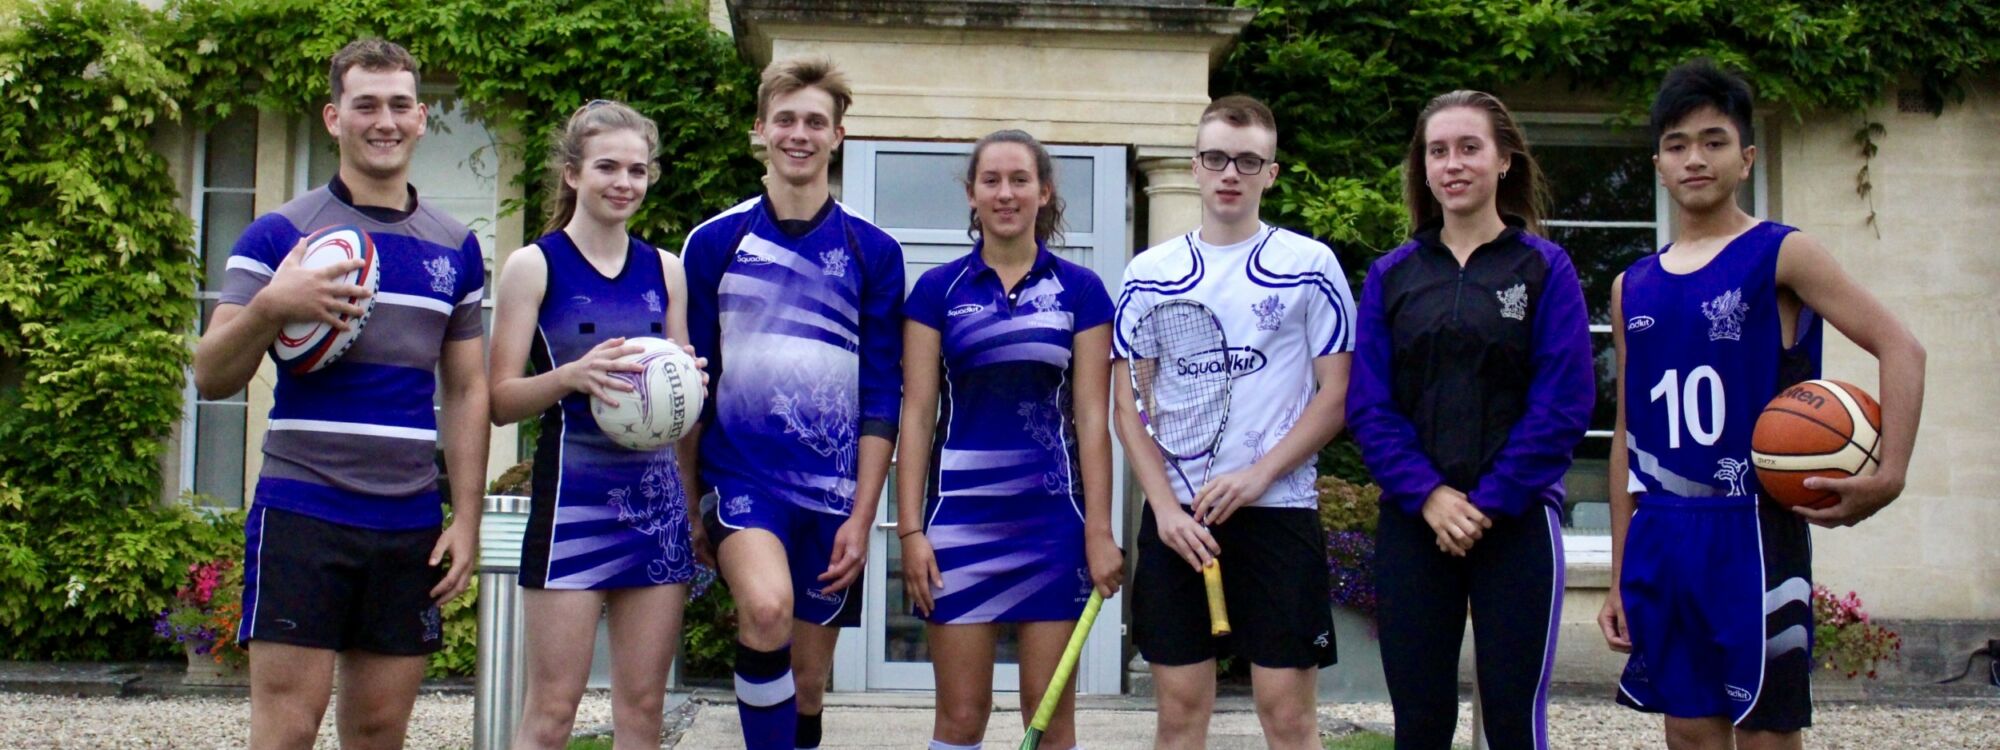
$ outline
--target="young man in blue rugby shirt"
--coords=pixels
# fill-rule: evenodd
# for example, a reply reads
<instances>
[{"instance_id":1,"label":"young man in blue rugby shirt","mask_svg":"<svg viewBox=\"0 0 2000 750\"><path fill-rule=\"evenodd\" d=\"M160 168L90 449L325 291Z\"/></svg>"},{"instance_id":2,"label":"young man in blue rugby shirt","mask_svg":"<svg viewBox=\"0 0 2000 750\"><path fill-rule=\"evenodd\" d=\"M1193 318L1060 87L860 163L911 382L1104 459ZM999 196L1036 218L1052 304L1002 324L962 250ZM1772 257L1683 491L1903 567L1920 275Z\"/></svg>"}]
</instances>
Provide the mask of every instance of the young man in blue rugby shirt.
<instances>
[{"instance_id":1,"label":"young man in blue rugby shirt","mask_svg":"<svg viewBox=\"0 0 2000 750\"><path fill-rule=\"evenodd\" d=\"M418 98L416 62L403 47L374 38L351 43L332 58L324 125L339 143L340 169L332 181L257 219L239 239L230 258L219 304L195 353L194 378L202 395L217 399L245 388L284 324L338 320L360 310L348 300L368 292L335 280L360 266L357 260L316 271L299 267L303 238L322 227L350 223L370 234L378 249L382 281L368 327L339 361L309 375L278 374L263 464L246 528L244 615L237 638L250 644L251 748L311 748L332 691L337 660L341 687L336 728L344 748L400 748L428 655L442 648L439 605L463 592L472 573L489 434L480 309L485 274L477 239L462 225L421 201L407 178L414 146L425 133L428 111ZM452 483L453 524L443 529L435 459L440 434ZM433 394L442 383L443 430L432 410Z\"/></svg>"},{"instance_id":2,"label":"young man in blue rugby shirt","mask_svg":"<svg viewBox=\"0 0 2000 750\"><path fill-rule=\"evenodd\" d=\"M697 353L708 358L713 389L684 475L713 490L717 501L703 520L739 612L735 685L746 746L754 750L818 747L820 709L839 628L859 624L860 584L869 534L894 447L900 407L900 360L904 279L901 247L884 232L830 199L828 172L851 96L841 73L826 59L776 61L766 69L759 89L756 133L768 148L766 191L696 227L682 252L689 285L689 329Z\"/></svg>"}]
</instances>

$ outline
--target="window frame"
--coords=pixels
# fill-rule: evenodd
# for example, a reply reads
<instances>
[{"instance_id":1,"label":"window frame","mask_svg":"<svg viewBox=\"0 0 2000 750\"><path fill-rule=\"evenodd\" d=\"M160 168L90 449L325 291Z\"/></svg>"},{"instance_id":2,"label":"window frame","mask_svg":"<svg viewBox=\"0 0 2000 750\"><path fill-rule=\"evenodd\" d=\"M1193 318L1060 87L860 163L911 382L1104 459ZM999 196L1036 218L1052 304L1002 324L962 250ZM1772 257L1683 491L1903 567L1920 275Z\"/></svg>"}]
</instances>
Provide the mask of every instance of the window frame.
<instances>
[{"instance_id":1,"label":"window frame","mask_svg":"<svg viewBox=\"0 0 2000 750\"><path fill-rule=\"evenodd\" d=\"M198 337L207 330L204 307L211 302L221 302L221 290L208 288L207 265L211 248L207 247L205 214L210 194L249 195L253 201L252 218L255 218L254 200L257 193L255 139L251 142L252 184L248 187L212 187L207 184L210 128L201 128L194 132L190 174L190 211L193 227L193 240L204 273L200 275L194 297L194 332ZM246 389L221 400L204 399L195 387L191 364L185 371L183 394L183 414L181 422L179 495L182 502L197 489L201 407L233 407L240 411L244 426L243 438L236 446L237 451L245 453L244 464L247 468L249 404ZM239 500L233 505L192 505L198 509L225 511L247 508L250 500L249 480L247 476L239 478ZM251 115L253 134L260 124L254 111ZM239 400L227 400L237 396L245 396Z\"/></svg>"}]
</instances>

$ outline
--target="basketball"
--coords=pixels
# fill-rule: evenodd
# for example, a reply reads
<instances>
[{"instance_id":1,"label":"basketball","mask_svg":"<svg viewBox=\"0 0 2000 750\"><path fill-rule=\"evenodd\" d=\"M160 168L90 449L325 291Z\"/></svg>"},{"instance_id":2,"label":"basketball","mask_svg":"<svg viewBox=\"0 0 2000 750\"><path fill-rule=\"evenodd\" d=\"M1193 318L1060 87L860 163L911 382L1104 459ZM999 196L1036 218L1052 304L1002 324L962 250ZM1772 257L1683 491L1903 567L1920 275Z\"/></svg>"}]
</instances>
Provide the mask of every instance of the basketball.
<instances>
[{"instance_id":1,"label":"basketball","mask_svg":"<svg viewBox=\"0 0 2000 750\"><path fill-rule=\"evenodd\" d=\"M693 359L677 344L655 337L636 337L627 340L626 344L644 347L644 351L623 357L618 361L638 363L645 369L639 372L616 372L611 374L632 386L634 391L616 394L618 405L614 407L599 399L592 398L592 412L600 430L616 444L634 451L655 451L687 434L701 414L705 396L701 375Z\"/></svg>"},{"instance_id":2,"label":"basketball","mask_svg":"<svg viewBox=\"0 0 2000 750\"><path fill-rule=\"evenodd\" d=\"M1842 478L1873 473L1878 466L1877 451L1880 426L1880 406L1869 394L1854 385L1834 380L1811 380L1787 388L1767 405L1755 425L1752 437L1752 461L1763 489L1772 499L1786 505L1822 509L1839 501L1836 493L1805 488L1804 479L1812 477Z\"/></svg>"},{"instance_id":3,"label":"basketball","mask_svg":"<svg viewBox=\"0 0 2000 750\"><path fill-rule=\"evenodd\" d=\"M344 332L323 321L289 323L282 328L272 347L272 355L279 366L294 375L304 375L320 370L336 361L360 335L375 302L374 292L379 291L380 281L378 254L371 238L358 228L348 224L319 229L307 239L300 265L305 270L319 269L351 259L360 258L365 264L339 280L363 287L372 292L370 297L348 299L363 310L358 317L343 316L342 320L349 325Z\"/></svg>"}]
</instances>

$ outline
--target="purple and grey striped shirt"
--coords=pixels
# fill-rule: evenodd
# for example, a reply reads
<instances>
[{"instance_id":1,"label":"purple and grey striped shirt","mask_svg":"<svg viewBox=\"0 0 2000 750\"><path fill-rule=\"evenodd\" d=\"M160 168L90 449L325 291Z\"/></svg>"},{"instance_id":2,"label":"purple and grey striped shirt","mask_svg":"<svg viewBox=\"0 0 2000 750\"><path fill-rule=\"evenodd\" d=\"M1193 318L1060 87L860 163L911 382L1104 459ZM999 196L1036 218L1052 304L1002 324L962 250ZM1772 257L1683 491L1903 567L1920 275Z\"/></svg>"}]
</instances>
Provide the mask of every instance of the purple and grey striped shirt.
<instances>
[{"instance_id":1,"label":"purple and grey striped shirt","mask_svg":"<svg viewBox=\"0 0 2000 750\"><path fill-rule=\"evenodd\" d=\"M300 238L327 226L351 224L367 232L378 248L382 282L367 326L338 362L303 376L279 372L254 502L341 524L387 530L435 527L442 519L436 460L437 423L433 408L438 365L445 342L483 336L480 308L486 274L477 238L464 225L423 203L393 221L349 204L328 187L320 187L253 221L233 248L220 296L222 303L245 305L269 282L274 270Z\"/></svg>"}]
</instances>

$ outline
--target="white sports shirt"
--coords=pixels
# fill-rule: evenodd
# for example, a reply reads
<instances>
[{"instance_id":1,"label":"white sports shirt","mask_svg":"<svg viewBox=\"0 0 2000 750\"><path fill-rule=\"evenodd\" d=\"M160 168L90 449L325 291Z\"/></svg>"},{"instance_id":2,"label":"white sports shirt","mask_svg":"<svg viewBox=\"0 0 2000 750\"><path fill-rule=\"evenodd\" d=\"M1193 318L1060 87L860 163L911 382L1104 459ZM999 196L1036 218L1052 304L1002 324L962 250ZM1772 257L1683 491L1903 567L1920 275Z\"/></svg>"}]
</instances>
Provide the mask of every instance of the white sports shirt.
<instances>
[{"instance_id":1,"label":"white sports shirt","mask_svg":"<svg viewBox=\"0 0 2000 750\"><path fill-rule=\"evenodd\" d=\"M1215 313L1225 332L1233 374L1229 419L1212 465L1205 474L1201 459L1186 462L1180 467L1197 489L1212 478L1245 468L1262 458L1296 423L1317 388L1312 366L1314 358L1354 350L1355 302L1336 255L1324 244L1296 233L1260 224L1258 232L1246 241L1226 247L1200 241L1198 230L1148 249L1129 262L1115 305L1114 356L1130 359L1133 330L1153 305L1165 299L1184 298L1202 303ZM1316 508L1315 461L1308 460L1273 482L1253 507ZM1193 502L1188 489L1170 469L1168 480L1183 505Z\"/></svg>"}]
</instances>

